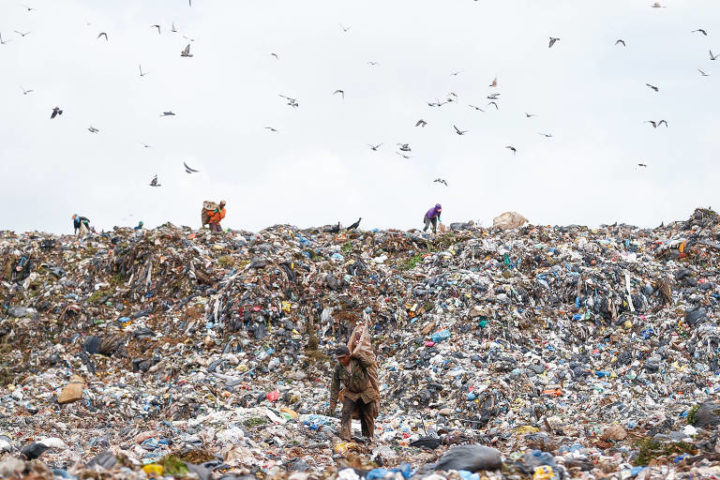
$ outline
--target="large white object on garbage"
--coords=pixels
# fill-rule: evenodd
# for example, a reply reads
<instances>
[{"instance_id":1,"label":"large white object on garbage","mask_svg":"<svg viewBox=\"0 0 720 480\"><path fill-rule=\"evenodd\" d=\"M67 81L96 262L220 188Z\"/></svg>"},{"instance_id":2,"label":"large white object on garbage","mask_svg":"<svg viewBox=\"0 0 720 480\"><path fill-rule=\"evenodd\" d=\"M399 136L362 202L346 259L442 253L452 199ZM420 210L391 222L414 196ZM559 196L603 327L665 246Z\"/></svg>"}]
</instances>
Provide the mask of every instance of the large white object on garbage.
<instances>
[{"instance_id":1,"label":"large white object on garbage","mask_svg":"<svg viewBox=\"0 0 720 480\"><path fill-rule=\"evenodd\" d=\"M493 219L493 228L510 229L518 228L524 225L528 221L525 217L520 214L516 212L506 212L498 216Z\"/></svg>"}]
</instances>

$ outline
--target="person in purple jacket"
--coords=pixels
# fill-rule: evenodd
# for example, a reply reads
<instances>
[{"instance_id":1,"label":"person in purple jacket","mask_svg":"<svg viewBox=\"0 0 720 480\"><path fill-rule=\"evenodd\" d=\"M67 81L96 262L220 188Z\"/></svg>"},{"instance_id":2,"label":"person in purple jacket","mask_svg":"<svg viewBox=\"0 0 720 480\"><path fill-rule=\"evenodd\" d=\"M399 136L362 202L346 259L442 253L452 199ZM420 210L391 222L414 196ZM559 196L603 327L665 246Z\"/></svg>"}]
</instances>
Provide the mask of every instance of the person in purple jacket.
<instances>
[{"instance_id":1,"label":"person in purple jacket","mask_svg":"<svg viewBox=\"0 0 720 480\"><path fill-rule=\"evenodd\" d=\"M442 222L440 217L442 212L442 208L441 204L437 204L427 212L424 217L424 227L423 232L427 231L432 223L432 227L433 233L436 233L438 221Z\"/></svg>"}]
</instances>

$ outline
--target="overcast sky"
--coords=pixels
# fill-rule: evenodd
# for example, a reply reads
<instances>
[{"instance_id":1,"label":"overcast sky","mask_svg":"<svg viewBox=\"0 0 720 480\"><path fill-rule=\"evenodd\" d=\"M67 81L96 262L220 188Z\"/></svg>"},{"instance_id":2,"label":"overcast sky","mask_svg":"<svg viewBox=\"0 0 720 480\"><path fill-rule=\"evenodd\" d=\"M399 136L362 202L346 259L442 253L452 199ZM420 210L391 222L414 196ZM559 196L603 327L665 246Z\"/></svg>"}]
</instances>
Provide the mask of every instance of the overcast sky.
<instances>
[{"instance_id":1,"label":"overcast sky","mask_svg":"<svg viewBox=\"0 0 720 480\"><path fill-rule=\"evenodd\" d=\"M305 226L352 222L362 215L364 228L420 227L423 213L437 202L444 204L444 222L475 220L490 226L493 216L515 209L536 224L597 224L621 221L647 227L689 216L695 206L720 206L717 196L720 146L720 61L710 61L708 49L720 54L720 5L717 0L669 0L655 10L650 0L523 0L519 1L459 0L200 0L114 1L1 0L0 9L0 97L3 113L0 123L0 229L70 232L72 213L88 216L97 228L136 224L141 219L149 228L167 222L198 227L201 202L206 199L227 201L226 227L256 230L281 222ZM454 91L458 100L435 109L426 103L446 99ZM397 155L397 143L410 143L410 159ZM654 129L643 121L666 119L670 126ZM188 41L192 37L192 59L179 56ZM486 104L491 93L499 93L498 110ZM296 98L300 107L290 108L280 94ZM63 116L49 120L55 105L65 110ZM201 172L186 175L183 161ZM155 173L163 187L147 186ZM448 187L432 182L437 177L447 179ZM549 36L562 39L549 50ZM423 128L413 126L421 118L429 123ZM455 135L453 124L469 133ZM376 153L366 145L383 143ZM704 27L709 36L690 32ZM150 74L140 78L137 65ZM169 109L177 116L160 118ZM614 46L621 37L628 47ZM496 75L498 88L488 87ZM644 84L659 86L657 94ZM332 93L344 89L345 99ZM96 37L106 31L109 41Z\"/></svg>"}]
</instances>

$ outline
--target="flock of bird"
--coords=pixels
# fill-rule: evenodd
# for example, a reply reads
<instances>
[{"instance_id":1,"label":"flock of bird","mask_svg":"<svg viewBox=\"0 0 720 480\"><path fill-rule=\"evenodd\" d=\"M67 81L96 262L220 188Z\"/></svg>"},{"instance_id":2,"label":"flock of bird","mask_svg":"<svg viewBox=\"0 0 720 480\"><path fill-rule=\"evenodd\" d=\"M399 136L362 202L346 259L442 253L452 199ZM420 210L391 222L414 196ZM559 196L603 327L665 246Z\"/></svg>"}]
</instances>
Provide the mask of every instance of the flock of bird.
<instances>
[{"instance_id":1,"label":"flock of bird","mask_svg":"<svg viewBox=\"0 0 720 480\"><path fill-rule=\"evenodd\" d=\"M468 107L477 112L485 112L487 108L493 107L498 111L501 93L494 91L486 96L487 104L483 106L469 104ZM437 99L425 103L431 108L440 108L447 104L458 102L458 95L454 92L450 92L443 100ZM397 142L397 149L395 153L405 159L412 159L412 149L409 143ZM182 35L189 42L179 53L181 57L189 59L195 57L191 50L191 46L195 39ZM296 109L300 107L299 99L283 94L279 94L289 107ZM669 127L667 119L644 121L655 129L661 126ZM471 131L452 124L452 132L459 136L468 135ZM51 110L50 119L55 119L61 117L63 113L63 108L56 106ZM552 49L561 41L561 37L549 36L548 43L548 48ZM338 88L332 92L332 96L338 96L341 100L345 99L346 93L344 89ZM96 39L110 42L110 37L106 31L98 32ZM431 123L421 118L415 122L415 128L424 128ZM156 173L148 184L152 187L162 187ZM367 145L374 153L381 149L383 143L371 143ZM708 32L702 28L698 28L689 32L708 37ZM495 90L500 86L496 75L488 87ZM646 82L646 86L656 93L660 92L660 86ZM505 148L514 155L518 155L518 148L512 145L506 145ZM158 35L162 35L163 29L160 24L153 24L148 27L157 30ZM138 65L139 75L142 79L151 73L142 69L142 65ZM183 163L186 174L196 173L199 171ZM176 115L172 110L161 112L160 117L171 117ZM14 29L14 33L23 38L32 33ZM627 47L627 42L623 39L617 39L613 45ZM4 37L0 31L0 45L7 45L11 40ZM273 134L278 134L279 130L271 126L265 126L264 129ZM432 182L441 185L448 186L448 182L441 178L437 178ZM716 61L720 56L713 53L711 48L709 54L709 60ZM548 139L553 138L552 133L538 132L538 135ZM88 131L93 134L97 134L101 131L90 124ZM169 30L173 33L178 33L180 29L173 22ZM340 24L340 28L343 33L348 33L352 27ZM23 96L31 94L34 90L21 87ZM535 113L524 112L525 118L530 119L536 117ZM270 52L270 56L280 62L280 55L275 52ZM667 8L658 2L651 4L651 8ZM28 13L33 12L36 8L25 5L23 7ZM698 71L702 77L711 76L699 67ZM372 67L378 66L378 62L372 61L366 63ZM460 75L461 71L454 71L449 74L454 77ZM151 148L151 145L141 142L143 148ZM638 167L648 167L643 163L638 163ZM192 8L192 0L188 0L188 5Z\"/></svg>"}]
</instances>

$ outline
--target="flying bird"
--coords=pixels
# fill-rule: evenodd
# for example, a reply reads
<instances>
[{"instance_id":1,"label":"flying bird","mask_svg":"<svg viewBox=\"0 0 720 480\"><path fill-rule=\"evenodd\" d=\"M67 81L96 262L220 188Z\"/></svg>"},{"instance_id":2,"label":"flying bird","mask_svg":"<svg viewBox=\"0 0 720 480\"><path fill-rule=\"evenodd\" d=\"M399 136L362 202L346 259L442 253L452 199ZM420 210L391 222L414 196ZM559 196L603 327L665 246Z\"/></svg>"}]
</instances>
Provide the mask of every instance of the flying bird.
<instances>
[{"instance_id":1,"label":"flying bird","mask_svg":"<svg viewBox=\"0 0 720 480\"><path fill-rule=\"evenodd\" d=\"M23 93L23 95L28 95L26 94L31 93L35 91L32 89L25 90L22 86L21 89Z\"/></svg>"},{"instance_id":2,"label":"flying bird","mask_svg":"<svg viewBox=\"0 0 720 480\"><path fill-rule=\"evenodd\" d=\"M437 98L435 102L426 102L428 106L433 107L440 107L446 103L448 102L440 102Z\"/></svg>"},{"instance_id":3,"label":"flying bird","mask_svg":"<svg viewBox=\"0 0 720 480\"><path fill-rule=\"evenodd\" d=\"M537 116L536 114L533 114L525 112L526 119L527 118L531 118Z\"/></svg>"},{"instance_id":4,"label":"flying bird","mask_svg":"<svg viewBox=\"0 0 720 480\"><path fill-rule=\"evenodd\" d=\"M457 126L453 125L454 130L457 135L463 135L467 133L469 131L467 130L460 130Z\"/></svg>"},{"instance_id":5,"label":"flying bird","mask_svg":"<svg viewBox=\"0 0 720 480\"><path fill-rule=\"evenodd\" d=\"M35 8L25 5L22 6L29 12L33 11L34 9L35 11Z\"/></svg>"},{"instance_id":6,"label":"flying bird","mask_svg":"<svg viewBox=\"0 0 720 480\"><path fill-rule=\"evenodd\" d=\"M467 105L471 108L472 108L477 111L485 112L486 111L481 108L473 105Z\"/></svg>"},{"instance_id":7,"label":"flying bird","mask_svg":"<svg viewBox=\"0 0 720 480\"><path fill-rule=\"evenodd\" d=\"M462 72L458 71L455 71L457 72L453 72L449 75L452 76L457 76Z\"/></svg>"},{"instance_id":8,"label":"flying bird","mask_svg":"<svg viewBox=\"0 0 720 480\"><path fill-rule=\"evenodd\" d=\"M288 101L287 105L288 105L295 108L299 106L299 104L296 99L280 94L278 95Z\"/></svg>"},{"instance_id":9,"label":"flying bird","mask_svg":"<svg viewBox=\"0 0 720 480\"><path fill-rule=\"evenodd\" d=\"M109 41L108 36L106 32L100 32L97 37L97 39L100 39L100 37L104 37L106 41Z\"/></svg>"},{"instance_id":10,"label":"flying bird","mask_svg":"<svg viewBox=\"0 0 720 480\"><path fill-rule=\"evenodd\" d=\"M181 55L181 57L193 57L193 53L192 55L190 52L191 45L189 44L182 50Z\"/></svg>"},{"instance_id":11,"label":"flying bird","mask_svg":"<svg viewBox=\"0 0 720 480\"><path fill-rule=\"evenodd\" d=\"M649 123L651 124L653 128L658 128L656 127L663 125L661 124L665 124L666 128L668 127L668 124L666 120L662 120L658 121L648 120L650 121L646 121L643 123Z\"/></svg>"},{"instance_id":12,"label":"flying bird","mask_svg":"<svg viewBox=\"0 0 720 480\"><path fill-rule=\"evenodd\" d=\"M161 26L157 24L153 25L152 24L150 28L157 28L158 34L161 34Z\"/></svg>"},{"instance_id":13,"label":"flying bird","mask_svg":"<svg viewBox=\"0 0 720 480\"><path fill-rule=\"evenodd\" d=\"M615 43L615 45L621 44L625 47L626 46L626 42L624 40L620 39L618 39Z\"/></svg>"},{"instance_id":14,"label":"flying bird","mask_svg":"<svg viewBox=\"0 0 720 480\"><path fill-rule=\"evenodd\" d=\"M405 159L411 159L412 157L412 156L404 154L400 152L397 152L395 153Z\"/></svg>"},{"instance_id":15,"label":"flying bird","mask_svg":"<svg viewBox=\"0 0 720 480\"><path fill-rule=\"evenodd\" d=\"M151 148L151 145L147 144L143 142L140 142L140 143L143 147L147 149L147 148Z\"/></svg>"},{"instance_id":16,"label":"flying bird","mask_svg":"<svg viewBox=\"0 0 720 480\"><path fill-rule=\"evenodd\" d=\"M444 184L447 188L448 184L447 181L445 179L439 178L437 178L432 182L435 183Z\"/></svg>"},{"instance_id":17,"label":"flying bird","mask_svg":"<svg viewBox=\"0 0 720 480\"><path fill-rule=\"evenodd\" d=\"M372 66L377 66L379 63L375 61L370 61L366 63L369 65Z\"/></svg>"},{"instance_id":18,"label":"flying bird","mask_svg":"<svg viewBox=\"0 0 720 480\"><path fill-rule=\"evenodd\" d=\"M94 134L99 133L99 130L91 125L88 129L88 131Z\"/></svg>"},{"instance_id":19,"label":"flying bird","mask_svg":"<svg viewBox=\"0 0 720 480\"><path fill-rule=\"evenodd\" d=\"M183 38L191 42L193 42L196 40L193 38L189 37L185 35L183 35Z\"/></svg>"},{"instance_id":20,"label":"flying bird","mask_svg":"<svg viewBox=\"0 0 720 480\"><path fill-rule=\"evenodd\" d=\"M555 43L561 39L557 37L549 37L549 44L548 48L552 48Z\"/></svg>"},{"instance_id":21,"label":"flying bird","mask_svg":"<svg viewBox=\"0 0 720 480\"><path fill-rule=\"evenodd\" d=\"M712 50L709 50L710 61L711 60L713 61L718 60L716 59L720 57L720 55L713 55L713 54Z\"/></svg>"},{"instance_id":22,"label":"flying bird","mask_svg":"<svg viewBox=\"0 0 720 480\"><path fill-rule=\"evenodd\" d=\"M172 22L171 28L171 32L176 33L178 32L177 28L174 22Z\"/></svg>"},{"instance_id":23,"label":"flying bird","mask_svg":"<svg viewBox=\"0 0 720 480\"><path fill-rule=\"evenodd\" d=\"M399 150L403 152L408 152L412 151L411 147L406 143L403 144L401 143L396 144L399 146Z\"/></svg>"},{"instance_id":24,"label":"flying bird","mask_svg":"<svg viewBox=\"0 0 720 480\"><path fill-rule=\"evenodd\" d=\"M175 116L176 114L172 111L165 111L159 116L163 117L170 116Z\"/></svg>"},{"instance_id":25,"label":"flying bird","mask_svg":"<svg viewBox=\"0 0 720 480\"><path fill-rule=\"evenodd\" d=\"M199 171L190 167L184 162L183 163L186 173L190 174L199 172Z\"/></svg>"},{"instance_id":26,"label":"flying bird","mask_svg":"<svg viewBox=\"0 0 720 480\"><path fill-rule=\"evenodd\" d=\"M700 29L694 30L690 33L694 33L698 32L704 35L705 36L707 36L707 32L703 29L699 28Z\"/></svg>"},{"instance_id":27,"label":"flying bird","mask_svg":"<svg viewBox=\"0 0 720 480\"><path fill-rule=\"evenodd\" d=\"M647 86L656 92L659 92L659 87L653 85L648 83L646 83L646 87Z\"/></svg>"},{"instance_id":28,"label":"flying bird","mask_svg":"<svg viewBox=\"0 0 720 480\"><path fill-rule=\"evenodd\" d=\"M427 124L427 122L422 119L421 119L416 122L415 127L425 127Z\"/></svg>"},{"instance_id":29,"label":"flying bird","mask_svg":"<svg viewBox=\"0 0 720 480\"><path fill-rule=\"evenodd\" d=\"M640 167L645 167L646 169L647 165L643 163L641 163L636 164Z\"/></svg>"},{"instance_id":30,"label":"flying bird","mask_svg":"<svg viewBox=\"0 0 720 480\"><path fill-rule=\"evenodd\" d=\"M662 5L658 2L656 2L650 6L653 8L666 8L666 7Z\"/></svg>"},{"instance_id":31,"label":"flying bird","mask_svg":"<svg viewBox=\"0 0 720 480\"><path fill-rule=\"evenodd\" d=\"M368 145L372 151L378 151L378 150L382 144L383 143L381 143L376 145L368 144Z\"/></svg>"},{"instance_id":32,"label":"flying bird","mask_svg":"<svg viewBox=\"0 0 720 480\"><path fill-rule=\"evenodd\" d=\"M63 114L63 110L58 107L54 107L52 111L51 116L50 118L53 119L57 116Z\"/></svg>"},{"instance_id":33,"label":"flying bird","mask_svg":"<svg viewBox=\"0 0 720 480\"><path fill-rule=\"evenodd\" d=\"M32 32L22 32L15 30L13 31L18 34L22 37L24 37L30 34Z\"/></svg>"},{"instance_id":34,"label":"flying bird","mask_svg":"<svg viewBox=\"0 0 720 480\"><path fill-rule=\"evenodd\" d=\"M139 65L139 73L140 77L143 77L149 74L151 72L143 72L142 67L143 66Z\"/></svg>"},{"instance_id":35,"label":"flying bird","mask_svg":"<svg viewBox=\"0 0 720 480\"><path fill-rule=\"evenodd\" d=\"M541 133L539 132L538 134L545 137L546 138L552 138L552 134L546 133Z\"/></svg>"},{"instance_id":36,"label":"flying bird","mask_svg":"<svg viewBox=\"0 0 720 480\"><path fill-rule=\"evenodd\" d=\"M494 101L492 101L487 104L488 106L490 105L494 105L497 110L499 110L499 108L496 102Z\"/></svg>"},{"instance_id":37,"label":"flying bird","mask_svg":"<svg viewBox=\"0 0 720 480\"><path fill-rule=\"evenodd\" d=\"M158 180L158 176L156 173L152 179L149 185L152 187L161 187L161 185Z\"/></svg>"},{"instance_id":38,"label":"flying bird","mask_svg":"<svg viewBox=\"0 0 720 480\"><path fill-rule=\"evenodd\" d=\"M270 126L265 126L267 127L263 127L267 130L271 132L276 133L278 132L278 130Z\"/></svg>"},{"instance_id":39,"label":"flying bird","mask_svg":"<svg viewBox=\"0 0 720 480\"><path fill-rule=\"evenodd\" d=\"M517 153L517 149L513 146L509 145L504 148L511 150L515 155Z\"/></svg>"},{"instance_id":40,"label":"flying bird","mask_svg":"<svg viewBox=\"0 0 720 480\"><path fill-rule=\"evenodd\" d=\"M339 24L341 28L345 33L349 31L352 27L350 26L346 27L341 24Z\"/></svg>"},{"instance_id":41,"label":"flying bird","mask_svg":"<svg viewBox=\"0 0 720 480\"><path fill-rule=\"evenodd\" d=\"M274 57L275 57L276 60L279 60L279 58L278 54L277 54L273 52L271 52L270 55Z\"/></svg>"},{"instance_id":42,"label":"flying bird","mask_svg":"<svg viewBox=\"0 0 720 480\"><path fill-rule=\"evenodd\" d=\"M497 79L497 75L489 86L490 87L497 87L498 83Z\"/></svg>"},{"instance_id":43,"label":"flying bird","mask_svg":"<svg viewBox=\"0 0 720 480\"><path fill-rule=\"evenodd\" d=\"M486 98L490 100L497 100L498 98L501 94L499 93L493 93L489 95Z\"/></svg>"},{"instance_id":44,"label":"flying bird","mask_svg":"<svg viewBox=\"0 0 720 480\"><path fill-rule=\"evenodd\" d=\"M338 93L341 94L343 100L345 94L344 90L338 89L333 92L333 95L338 94Z\"/></svg>"},{"instance_id":45,"label":"flying bird","mask_svg":"<svg viewBox=\"0 0 720 480\"><path fill-rule=\"evenodd\" d=\"M3 41L2 36L0 33L0 44L3 45L4 45L10 42L10 40L4 40Z\"/></svg>"},{"instance_id":46,"label":"flying bird","mask_svg":"<svg viewBox=\"0 0 720 480\"><path fill-rule=\"evenodd\" d=\"M708 76L710 75L708 74L702 70L698 68L697 70L698 70L702 77L703 76L705 77Z\"/></svg>"}]
</instances>

